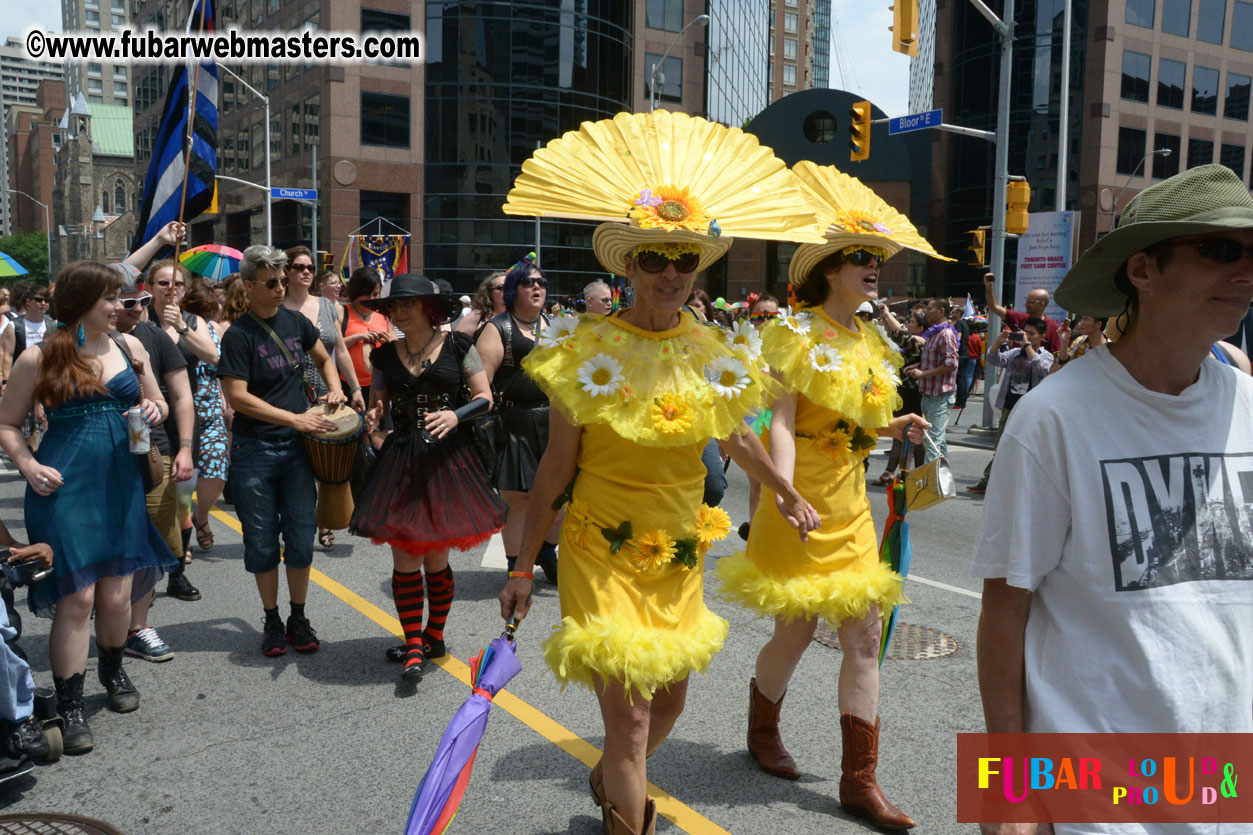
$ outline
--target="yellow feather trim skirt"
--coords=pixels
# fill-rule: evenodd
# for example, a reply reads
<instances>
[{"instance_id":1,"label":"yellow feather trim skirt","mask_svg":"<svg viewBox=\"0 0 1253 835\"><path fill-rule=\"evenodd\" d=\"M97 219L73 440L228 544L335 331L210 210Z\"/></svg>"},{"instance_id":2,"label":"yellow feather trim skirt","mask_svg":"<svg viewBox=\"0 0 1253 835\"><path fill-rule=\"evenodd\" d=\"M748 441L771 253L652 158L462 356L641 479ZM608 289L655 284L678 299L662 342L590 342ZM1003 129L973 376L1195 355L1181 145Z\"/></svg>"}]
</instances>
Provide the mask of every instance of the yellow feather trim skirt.
<instances>
[{"instance_id":1,"label":"yellow feather trim skirt","mask_svg":"<svg viewBox=\"0 0 1253 835\"><path fill-rule=\"evenodd\" d=\"M903 578L881 562L830 572L789 577L776 576L763 571L742 551L733 556L720 560L716 570L721 583L720 598L748 607L765 617L781 617L787 620L822 618L833 626L850 619L855 620L865 616L873 604L877 604L881 613L888 614L894 606L908 602L903 593Z\"/></svg>"},{"instance_id":2,"label":"yellow feather trim skirt","mask_svg":"<svg viewBox=\"0 0 1253 835\"><path fill-rule=\"evenodd\" d=\"M693 672L703 672L722 647L728 632L728 621L706 610L699 616L695 630L681 631L671 628L642 627L617 612L607 616L591 615L581 624L567 615L543 646L547 662L562 686L574 682L594 691L596 678L621 682L630 696L637 692L650 699L656 690L681 681Z\"/></svg>"}]
</instances>

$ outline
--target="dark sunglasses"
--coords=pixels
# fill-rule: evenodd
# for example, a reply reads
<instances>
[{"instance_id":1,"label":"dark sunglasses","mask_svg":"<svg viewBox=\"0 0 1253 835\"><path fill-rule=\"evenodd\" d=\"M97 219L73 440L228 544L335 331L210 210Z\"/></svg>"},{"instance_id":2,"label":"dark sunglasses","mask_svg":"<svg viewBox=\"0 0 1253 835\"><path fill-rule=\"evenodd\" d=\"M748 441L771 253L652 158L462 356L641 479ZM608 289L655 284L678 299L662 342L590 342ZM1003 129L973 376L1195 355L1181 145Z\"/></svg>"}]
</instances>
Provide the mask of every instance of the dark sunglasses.
<instances>
[{"instance_id":1,"label":"dark sunglasses","mask_svg":"<svg viewBox=\"0 0 1253 835\"><path fill-rule=\"evenodd\" d=\"M142 309L148 308L152 300L152 296L148 294L140 297L121 299L120 302L123 308L127 310L133 310L137 306Z\"/></svg>"},{"instance_id":2,"label":"dark sunglasses","mask_svg":"<svg viewBox=\"0 0 1253 835\"><path fill-rule=\"evenodd\" d=\"M46 297L34 296L27 300L30 302L34 302L46 304L50 301Z\"/></svg>"},{"instance_id":3,"label":"dark sunglasses","mask_svg":"<svg viewBox=\"0 0 1253 835\"><path fill-rule=\"evenodd\" d=\"M293 264L289 265L289 269L299 272L313 272L314 267L310 264Z\"/></svg>"},{"instance_id":4,"label":"dark sunglasses","mask_svg":"<svg viewBox=\"0 0 1253 835\"><path fill-rule=\"evenodd\" d=\"M259 282L255 279L250 280L254 283L260 283L267 289L272 290L280 285L286 288L288 284L288 280L284 277L270 278L264 282Z\"/></svg>"},{"instance_id":5,"label":"dark sunglasses","mask_svg":"<svg viewBox=\"0 0 1253 835\"><path fill-rule=\"evenodd\" d=\"M673 264L677 272L688 273L695 271L699 264L700 258L699 253L685 253L675 258L671 258L651 250L646 250L636 254L636 264L647 273L657 274L663 272L668 264Z\"/></svg>"},{"instance_id":6,"label":"dark sunglasses","mask_svg":"<svg viewBox=\"0 0 1253 835\"><path fill-rule=\"evenodd\" d=\"M534 275L530 275L519 279L517 285L521 287L528 287L537 286L541 288L547 288L547 280L543 277Z\"/></svg>"},{"instance_id":7,"label":"dark sunglasses","mask_svg":"<svg viewBox=\"0 0 1253 835\"><path fill-rule=\"evenodd\" d=\"M1225 238L1201 238L1197 239L1178 239L1165 242L1165 246L1173 247L1180 246L1189 246L1196 250L1206 260L1221 264L1233 264L1237 262L1247 253L1253 257L1253 245L1247 245L1233 239Z\"/></svg>"},{"instance_id":8,"label":"dark sunglasses","mask_svg":"<svg viewBox=\"0 0 1253 835\"><path fill-rule=\"evenodd\" d=\"M844 257L845 261L859 267L863 267L870 266L871 262L881 263L879 256L869 250L861 249L856 249L844 253Z\"/></svg>"}]
</instances>

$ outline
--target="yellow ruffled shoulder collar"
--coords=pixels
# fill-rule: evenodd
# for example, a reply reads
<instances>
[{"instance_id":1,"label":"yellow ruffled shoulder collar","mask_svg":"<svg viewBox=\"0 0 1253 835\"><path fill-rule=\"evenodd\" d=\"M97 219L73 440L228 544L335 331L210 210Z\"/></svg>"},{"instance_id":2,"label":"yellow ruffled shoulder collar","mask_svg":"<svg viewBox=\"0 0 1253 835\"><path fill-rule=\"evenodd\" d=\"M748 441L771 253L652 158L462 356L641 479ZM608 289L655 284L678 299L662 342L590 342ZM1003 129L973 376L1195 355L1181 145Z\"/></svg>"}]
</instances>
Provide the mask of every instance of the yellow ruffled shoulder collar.
<instances>
[{"instance_id":1,"label":"yellow ruffled shoulder collar","mask_svg":"<svg viewBox=\"0 0 1253 835\"><path fill-rule=\"evenodd\" d=\"M551 403L576 425L605 423L623 438L647 446L669 447L693 444L709 438L723 438L741 430L745 416L768 405L778 391L761 358L760 346L734 342L736 333L700 324L685 312L677 328L656 333L640 329L616 317L565 316L554 319L522 363L524 370L547 394Z\"/></svg>"},{"instance_id":2,"label":"yellow ruffled shoulder collar","mask_svg":"<svg viewBox=\"0 0 1253 835\"><path fill-rule=\"evenodd\" d=\"M837 412L863 428L886 427L901 402L897 389L903 360L898 350L886 340L874 326L860 323L856 333L834 322L819 307L776 318L762 329L761 342L764 360L779 374L788 390L800 392L817 404Z\"/></svg>"}]
</instances>

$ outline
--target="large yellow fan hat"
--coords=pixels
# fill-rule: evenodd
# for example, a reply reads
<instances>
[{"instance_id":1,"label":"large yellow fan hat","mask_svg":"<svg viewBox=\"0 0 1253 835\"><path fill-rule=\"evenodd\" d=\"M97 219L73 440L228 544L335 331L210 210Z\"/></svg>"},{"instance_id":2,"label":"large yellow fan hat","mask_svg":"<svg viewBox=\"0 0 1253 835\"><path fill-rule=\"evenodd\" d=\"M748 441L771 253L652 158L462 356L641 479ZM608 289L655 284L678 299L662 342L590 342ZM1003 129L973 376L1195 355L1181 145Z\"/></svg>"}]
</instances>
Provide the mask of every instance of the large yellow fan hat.
<instances>
[{"instance_id":1,"label":"large yellow fan hat","mask_svg":"<svg viewBox=\"0 0 1253 835\"><path fill-rule=\"evenodd\" d=\"M820 243L831 216L804 194L801 184L785 163L750 134L701 118L660 110L649 113L620 113L611 119L589 122L538 149L524 164L503 208L506 214L604 221L593 235L593 249L605 270L624 276L626 258L642 245L669 250L696 249L701 254L697 271L706 269L726 252L735 237Z\"/></svg>"},{"instance_id":2,"label":"large yellow fan hat","mask_svg":"<svg viewBox=\"0 0 1253 835\"><path fill-rule=\"evenodd\" d=\"M921 236L909 220L857 179L831 166L820 166L808 161L801 161L792 168L802 183L809 197L833 217L822 244L805 244L798 248L789 265L789 280L795 287L805 281L814 267L831 254L853 246L861 246L882 251L884 260L907 248L941 260L950 261L955 260L941 255Z\"/></svg>"}]
</instances>

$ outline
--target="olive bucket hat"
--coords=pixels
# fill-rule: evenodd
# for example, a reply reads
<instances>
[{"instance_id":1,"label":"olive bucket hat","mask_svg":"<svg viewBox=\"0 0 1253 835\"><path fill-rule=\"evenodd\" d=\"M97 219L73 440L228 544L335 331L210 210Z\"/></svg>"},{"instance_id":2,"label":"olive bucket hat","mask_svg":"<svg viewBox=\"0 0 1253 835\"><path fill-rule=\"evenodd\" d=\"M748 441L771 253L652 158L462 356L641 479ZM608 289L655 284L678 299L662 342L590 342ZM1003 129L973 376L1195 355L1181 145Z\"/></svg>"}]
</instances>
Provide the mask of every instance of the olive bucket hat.
<instances>
[{"instance_id":1,"label":"olive bucket hat","mask_svg":"<svg viewBox=\"0 0 1253 835\"><path fill-rule=\"evenodd\" d=\"M1100 317L1117 316L1125 310L1128 297L1115 286L1115 275L1131 256L1165 240L1179 237L1253 228L1253 196L1238 176L1229 168L1215 163L1193 168L1151 186L1134 197L1116 220L1116 228L1083 253L1055 291L1055 300L1060 306L1075 313Z\"/></svg>"}]
</instances>

